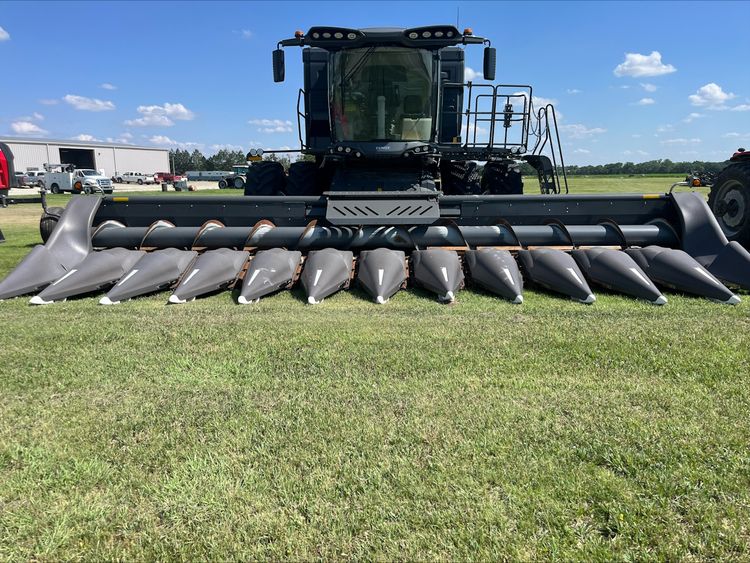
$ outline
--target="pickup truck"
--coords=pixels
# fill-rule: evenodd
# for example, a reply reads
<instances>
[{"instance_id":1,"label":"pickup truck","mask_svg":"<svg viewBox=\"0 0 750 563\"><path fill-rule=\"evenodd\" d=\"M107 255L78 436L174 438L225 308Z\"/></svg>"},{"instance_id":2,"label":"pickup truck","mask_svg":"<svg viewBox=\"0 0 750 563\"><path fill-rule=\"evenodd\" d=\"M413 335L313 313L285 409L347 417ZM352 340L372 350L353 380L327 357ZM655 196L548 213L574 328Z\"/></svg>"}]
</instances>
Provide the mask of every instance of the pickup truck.
<instances>
[{"instance_id":1,"label":"pickup truck","mask_svg":"<svg viewBox=\"0 0 750 563\"><path fill-rule=\"evenodd\" d=\"M130 183L136 183L140 185L147 184L152 184L156 182L154 175L145 174L138 172L126 172L121 174L116 175L116 182L129 184Z\"/></svg>"},{"instance_id":2,"label":"pickup truck","mask_svg":"<svg viewBox=\"0 0 750 563\"><path fill-rule=\"evenodd\" d=\"M174 174L167 172L157 172L154 176L157 183L173 183L182 180L182 176Z\"/></svg>"}]
</instances>

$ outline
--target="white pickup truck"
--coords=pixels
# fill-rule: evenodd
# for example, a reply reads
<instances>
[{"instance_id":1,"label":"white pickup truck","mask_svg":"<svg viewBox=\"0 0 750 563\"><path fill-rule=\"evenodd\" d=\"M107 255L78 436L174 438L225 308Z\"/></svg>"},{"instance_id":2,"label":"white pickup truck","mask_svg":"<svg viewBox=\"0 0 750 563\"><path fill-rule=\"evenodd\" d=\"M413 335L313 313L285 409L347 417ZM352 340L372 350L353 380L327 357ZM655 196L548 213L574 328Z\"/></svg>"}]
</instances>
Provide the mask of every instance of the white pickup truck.
<instances>
[{"instance_id":1,"label":"white pickup truck","mask_svg":"<svg viewBox=\"0 0 750 563\"><path fill-rule=\"evenodd\" d=\"M130 183L136 183L140 185L156 183L155 178L153 174L145 174L138 172L124 172L124 173L116 175L116 182L129 184Z\"/></svg>"},{"instance_id":2,"label":"white pickup truck","mask_svg":"<svg viewBox=\"0 0 750 563\"><path fill-rule=\"evenodd\" d=\"M111 194L113 191L113 185L110 179L96 170L90 169L78 169L72 170L70 166L61 165L57 167L53 167L44 174L44 184L52 193L56 194L64 192L83 193L100 193Z\"/></svg>"}]
</instances>

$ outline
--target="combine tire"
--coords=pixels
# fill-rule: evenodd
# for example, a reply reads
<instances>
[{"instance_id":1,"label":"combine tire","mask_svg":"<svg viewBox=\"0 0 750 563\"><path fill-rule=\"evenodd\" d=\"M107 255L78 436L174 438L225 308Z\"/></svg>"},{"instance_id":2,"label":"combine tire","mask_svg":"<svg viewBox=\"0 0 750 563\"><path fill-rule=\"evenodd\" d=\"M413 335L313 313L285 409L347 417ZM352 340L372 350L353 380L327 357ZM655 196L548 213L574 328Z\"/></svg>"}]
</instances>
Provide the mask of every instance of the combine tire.
<instances>
[{"instance_id":1,"label":"combine tire","mask_svg":"<svg viewBox=\"0 0 750 563\"><path fill-rule=\"evenodd\" d=\"M472 161L444 161L441 165L441 179L442 191L447 195L457 195L476 194L481 193L480 174L477 168L477 163Z\"/></svg>"},{"instance_id":2,"label":"combine tire","mask_svg":"<svg viewBox=\"0 0 750 563\"><path fill-rule=\"evenodd\" d=\"M218 183L219 190L220 189L226 189L228 186L228 184L226 180L225 179L221 179Z\"/></svg>"},{"instance_id":3,"label":"combine tire","mask_svg":"<svg viewBox=\"0 0 750 563\"><path fill-rule=\"evenodd\" d=\"M236 189L244 189L245 185L245 179L240 176L234 178L233 183L233 187Z\"/></svg>"},{"instance_id":4,"label":"combine tire","mask_svg":"<svg viewBox=\"0 0 750 563\"><path fill-rule=\"evenodd\" d=\"M290 165L289 174L287 181L286 191L286 195L301 196L319 195L318 184L318 167L315 162L303 161L295 162Z\"/></svg>"},{"instance_id":5,"label":"combine tire","mask_svg":"<svg viewBox=\"0 0 750 563\"><path fill-rule=\"evenodd\" d=\"M40 230L40 234L43 242L46 242L57 224L64 210L62 207L48 207L42 215L41 217L39 226Z\"/></svg>"},{"instance_id":6,"label":"combine tire","mask_svg":"<svg viewBox=\"0 0 750 563\"><path fill-rule=\"evenodd\" d=\"M244 194L248 196L259 195L257 196L279 195L283 193L286 182L283 166L279 162L269 161L264 161L252 165L248 170Z\"/></svg>"},{"instance_id":7,"label":"combine tire","mask_svg":"<svg viewBox=\"0 0 750 563\"><path fill-rule=\"evenodd\" d=\"M504 195L523 194L523 184L521 174L506 164L493 162L489 162L484 166L481 182L481 192L487 194Z\"/></svg>"},{"instance_id":8,"label":"combine tire","mask_svg":"<svg viewBox=\"0 0 750 563\"><path fill-rule=\"evenodd\" d=\"M722 229L727 238L738 242L747 248L750 248L750 162L739 162L728 166L719 174L711 189L708 202Z\"/></svg>"}]
</instances>

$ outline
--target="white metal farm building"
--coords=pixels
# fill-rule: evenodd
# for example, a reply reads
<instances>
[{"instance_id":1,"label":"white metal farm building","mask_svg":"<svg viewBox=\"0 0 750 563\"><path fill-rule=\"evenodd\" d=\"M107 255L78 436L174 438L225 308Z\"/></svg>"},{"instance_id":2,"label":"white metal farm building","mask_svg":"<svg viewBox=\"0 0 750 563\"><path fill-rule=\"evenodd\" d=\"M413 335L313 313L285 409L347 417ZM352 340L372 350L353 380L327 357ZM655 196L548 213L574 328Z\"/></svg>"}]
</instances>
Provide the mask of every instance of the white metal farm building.
<instances>
[{"instance_id":1,"label":"white metal farm building","mask_svg":"<svg viewBox=\"0 0 750 563\"><path fill-rule=\"evenodd\" d=\"M132 171L148 174L170 171L168 149L112 143L65 140L0 137L0 141L8 144L14 156L14 166L16 171L21 172L31 169L43 169L44 163L57 164L73 164L78 168L89 168L103 171L107 177Z\"/></svg>"}]
</instances>

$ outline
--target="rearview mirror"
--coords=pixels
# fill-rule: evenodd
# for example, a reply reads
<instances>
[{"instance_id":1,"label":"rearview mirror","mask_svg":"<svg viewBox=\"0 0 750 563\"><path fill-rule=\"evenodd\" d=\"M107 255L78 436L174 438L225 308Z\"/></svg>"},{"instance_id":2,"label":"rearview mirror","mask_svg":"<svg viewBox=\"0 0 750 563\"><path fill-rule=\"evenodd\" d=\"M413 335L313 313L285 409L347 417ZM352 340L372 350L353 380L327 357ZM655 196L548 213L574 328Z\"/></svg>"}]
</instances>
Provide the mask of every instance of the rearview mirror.
<instances>
[{"instance_id":1,"label":"rearview mirror","mask_svg":"<svg viewBox=\"0 0 750 563\"><path fill-rule=\"evenodd\" d=\"M283 82L285 78L285 64L284 53L283 49L277 49L273 51L273 72L274 82Z\"/></svg>"},{"instance_id":2,"label":"rearview mirror","mask_svg":"<svg viewBox=\"0 0 750 563\"><path fill-rule=\"evenodd\" d=\"M492 47L487 47L484 49L483 70L483 75L485 80L491 81L495 80L496 58L496 49Z\"/></svg>"}]
</instances>

